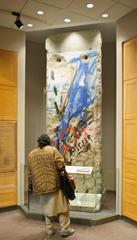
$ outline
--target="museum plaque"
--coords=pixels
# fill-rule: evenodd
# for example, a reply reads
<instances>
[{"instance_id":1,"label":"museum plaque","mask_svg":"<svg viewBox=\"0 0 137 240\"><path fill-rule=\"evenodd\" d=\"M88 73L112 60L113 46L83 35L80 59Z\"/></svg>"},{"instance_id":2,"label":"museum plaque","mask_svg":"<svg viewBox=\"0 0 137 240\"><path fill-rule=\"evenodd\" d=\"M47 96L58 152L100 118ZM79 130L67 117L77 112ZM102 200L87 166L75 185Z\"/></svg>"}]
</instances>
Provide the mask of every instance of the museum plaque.
<instances>
[{"instance_id":1,"label":"museum plaque","mask_svg":"<svg viewBox=\"0 0 137 240\"><path fill-rule=\"evenodd\" d=\"M79 166L66 166L66 169L68 173L83 174L91 174L93 169L93 167L89 167Z\"/></svg>"}]
</instances>

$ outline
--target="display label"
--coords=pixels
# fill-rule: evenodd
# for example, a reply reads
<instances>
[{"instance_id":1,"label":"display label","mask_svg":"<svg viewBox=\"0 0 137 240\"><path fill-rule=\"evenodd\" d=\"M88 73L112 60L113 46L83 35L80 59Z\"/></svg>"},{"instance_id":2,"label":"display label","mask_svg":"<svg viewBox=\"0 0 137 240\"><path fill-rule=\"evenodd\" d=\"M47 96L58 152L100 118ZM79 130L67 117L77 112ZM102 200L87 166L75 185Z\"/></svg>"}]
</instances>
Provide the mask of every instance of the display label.
<instances>
[{"instance_id":1,"label":"display label","mask_svg":"<svg viewBox=\"0 0 137 240\"><path fill-rule=\"evenodd\" d=\"M66 166L66 169L68 173L84 174L91 174L93 169L93 167L89 167L77 166Z\"/></svg>"}]
</instances>

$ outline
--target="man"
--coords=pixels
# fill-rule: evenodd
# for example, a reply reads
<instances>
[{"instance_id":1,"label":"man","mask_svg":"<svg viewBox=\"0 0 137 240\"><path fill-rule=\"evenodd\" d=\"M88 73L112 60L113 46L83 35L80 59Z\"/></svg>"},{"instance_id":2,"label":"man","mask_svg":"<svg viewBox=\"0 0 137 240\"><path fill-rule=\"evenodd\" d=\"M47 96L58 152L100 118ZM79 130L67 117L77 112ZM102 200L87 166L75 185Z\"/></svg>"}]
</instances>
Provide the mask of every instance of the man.
<instances>
[{"instance_id":1,"label":"man","mask_svg":"<svg viewBox=\"0 0 137 240\"><path fill-rule=\"evenodd\" d=\"M65 163L63 157L60 153L55 147L51 146L51 142L49 136L46 134L44 134L39 137L37 141L38 143L38 147L31 151L29 155L28 162L28 173L29 183L32 183L33 193L40 195L40 201L42 205L46 223L46 231L49 236L55 234L53 219L54 216L58 216L61 229L61 236L65 237L73 234L75 229L70 228L69 204L69 202L63 194L60 188L60 179L59 174L60 170L65 169Z\"/></svg>"}]
</instances>

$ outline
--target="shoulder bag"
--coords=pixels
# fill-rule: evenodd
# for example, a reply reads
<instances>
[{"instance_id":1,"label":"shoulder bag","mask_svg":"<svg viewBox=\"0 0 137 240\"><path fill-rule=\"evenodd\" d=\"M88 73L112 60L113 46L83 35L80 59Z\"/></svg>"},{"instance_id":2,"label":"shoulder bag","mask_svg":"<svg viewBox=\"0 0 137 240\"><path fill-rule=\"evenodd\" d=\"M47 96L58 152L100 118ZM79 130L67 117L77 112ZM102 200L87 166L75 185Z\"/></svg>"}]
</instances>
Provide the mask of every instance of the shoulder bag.
<instances>
[{"instance_id":1,"label":"shoulder bag","mask_svg":"<svg viewBox=\"0 0 137 240\"><path fill-rule=\"evenodd\" d=\"M69 177L68 173L64 170L63 169L60 173L60 186L62 191L66 197L70 200L74 200L76 198L75 193L75 186L74 179L69 178Z\"/></svg>"}]
</instances>

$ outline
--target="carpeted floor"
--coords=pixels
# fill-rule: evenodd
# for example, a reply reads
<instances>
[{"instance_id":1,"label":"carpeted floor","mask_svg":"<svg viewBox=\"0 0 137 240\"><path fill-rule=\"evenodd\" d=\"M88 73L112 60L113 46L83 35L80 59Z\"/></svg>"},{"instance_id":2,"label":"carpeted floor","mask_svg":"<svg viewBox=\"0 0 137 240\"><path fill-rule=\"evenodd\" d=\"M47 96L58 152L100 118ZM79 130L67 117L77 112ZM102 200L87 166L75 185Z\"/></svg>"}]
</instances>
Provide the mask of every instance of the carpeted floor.
<instances>
[{"instance_id":1,"label":"carpeted floor","mask_svg":"<svg viewBox=\"0 0 137 240\"><path fill-rule=\"evenodd\" d=\"M36 220L29 219L24 216L23 213L18 210L14 210L10 211L2 212L0 214L0 240L48 240L47 236L45 234L45 226L44 221ZM117 220L112 222L97 226L91 226L75 225L73 224L72 226L76 231L74 235L67 237L68 240L137 240L137 227L129 223L125 222L121 220ZM56 234L51 238L49 239L57 240L62 239L64 239L60 237L58 224L56 224L57 230L58 230Z\"/></svg>"}]
</instances>

